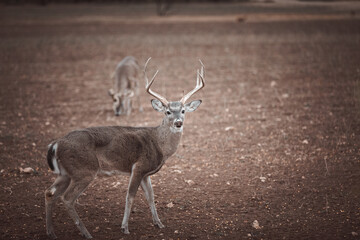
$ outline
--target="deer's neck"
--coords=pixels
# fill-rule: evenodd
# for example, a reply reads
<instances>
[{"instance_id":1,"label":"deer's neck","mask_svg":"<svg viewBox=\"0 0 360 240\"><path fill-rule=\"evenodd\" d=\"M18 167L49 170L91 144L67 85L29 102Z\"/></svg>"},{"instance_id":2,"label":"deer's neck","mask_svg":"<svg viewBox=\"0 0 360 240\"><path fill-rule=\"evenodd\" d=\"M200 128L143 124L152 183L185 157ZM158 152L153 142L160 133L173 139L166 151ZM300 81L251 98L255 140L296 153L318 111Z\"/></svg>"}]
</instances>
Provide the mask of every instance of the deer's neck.
<instances>
[{"instance_id":1,"label":"deer's neck","mask_svg":"<svg viewBox=\"0 0 360 240\"><path fill-rule=\"evenodd\" d=\"M159 147L160 147L162 151L164 156L164 160L165 160L176 152L178 146L181 138L182 132L173 132L167 124L163 122L160 126L157 127L157 136L159 140Z\"/></svg>"}]
</instances>

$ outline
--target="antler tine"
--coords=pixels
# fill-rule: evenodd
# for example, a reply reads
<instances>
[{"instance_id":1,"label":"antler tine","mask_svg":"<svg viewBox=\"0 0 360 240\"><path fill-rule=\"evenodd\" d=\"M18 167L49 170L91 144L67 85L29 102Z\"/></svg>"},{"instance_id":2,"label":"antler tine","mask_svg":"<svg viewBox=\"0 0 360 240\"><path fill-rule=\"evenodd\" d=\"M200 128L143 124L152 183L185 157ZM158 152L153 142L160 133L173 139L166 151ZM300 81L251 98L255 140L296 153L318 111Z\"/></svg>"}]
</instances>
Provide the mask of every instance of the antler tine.
<instances>
[{"instance_id":1,"label":"antler tine","mask_svg":"<svg viewBox=\"0 0 360 240\"><path fill-rule=\"evenodd\" d=\"M201 60L199 58L199 61L201 65L200 75L204 78L204 66ZM198 69L197 71L197 85L199 85L200 84L199 71Z\"/></svg>"},{"instance_id":2,"label":"antler tine","mask_svg":"<svg viewBox=\"0 0 360 240\"><path fill-rule=\"evenodd\" d=\"M146 61L144 69L144 74L146 82L146 87L147 91L148 89L152 84L155 78L159 71L160 70L157 70L150 82L150 84L146 74L146 70L148 62L151 60L151 57Z\"/></svg>"},{"instance_id":3,"label":"antler tine","mask_svg":"<svg viewBox=\"0 0 360 240\"><path fill-rule=\"evenodd\" d=\"M204 65L202 61L201 60L200 58L199 61L201 65L201 72L200 73L203 77L204 79Z\"/></svg>"},{"instance_id":4,"label":"antler tine","mask_svg":"<svg viewBox=\"0 0 360 240\"><path fill-rule=\"evenodd\" d=\"M201 65L201 70L198 69L197 72L197 80L196 87L191 91L184 96L183 97L180 101L181 103L185 104L186 101L194 94L200 90L205 86L204 75L204 66L201 60L199 58L199 61Z\"/></svg>"},{"instance_id":5,"label":"antler tine","mask_svg":"<svg viewBox=\"0 0 360 240\"><path fill-rule=\"evenodd\" d=\"M146 74L146 70L148 62L151 60L151 57L146 61L144 69L144 74L146 82L146 90L149 94L153 96L159 100L165 105L167 106L169 103L166 99L166 98L155 92L150 89L150 88L154 81L157 74L158 74L159 70L158 69L152 78L150 82L149 81Z\"/></svg>"}]
</instances>

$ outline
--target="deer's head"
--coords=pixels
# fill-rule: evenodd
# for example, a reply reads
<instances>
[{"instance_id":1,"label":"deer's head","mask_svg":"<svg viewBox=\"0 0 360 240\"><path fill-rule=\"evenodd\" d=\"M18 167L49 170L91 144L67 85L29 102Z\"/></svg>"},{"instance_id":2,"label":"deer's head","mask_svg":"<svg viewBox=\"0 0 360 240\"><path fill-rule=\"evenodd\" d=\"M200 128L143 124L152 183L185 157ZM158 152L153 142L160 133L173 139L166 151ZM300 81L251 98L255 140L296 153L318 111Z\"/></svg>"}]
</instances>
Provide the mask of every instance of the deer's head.
<instances>
[{"instance_id":1,"label":"deer's head","mask_svg":"<svg viewBox=\"0 0 360 240\"><path fill-rule=\"evenodd\" d=\"M191 91L182 97L182 99L178 101L169 102L166 98L155 92L150 89L151 86L158 72L158 69L149 83L149 81L146 75L146 69L147 65L151 58L149 58L145 64L144 73L147 85L146 84L146 89L148 93L156 98L151 100L152 106L155 110L166 114L163 120L163 124L169 125L171 132L182 132L186 113L195 111L201 103L201 100L196 100L186 103L187 100L195 93L201 89L205 86L204 77L204 66L200 60L201 66L201 70L197 72L197 83L195 88Z\"/></svg>"},{"instance_id":2,"label":"deer's head","mask_svg":"<svg viewBox=\"0 0 360 240\"><path fill-rule=\"evenodd\" d=\"M126 113L131 106L131 99L134 95L134 92L131 90L125 89L125 91L123 92L115 93L113 89L109 89L109 91L108 92L111 97L113 101L113 109L116 116L118 116L121 114Z\"/></svg>"}]
</instances>

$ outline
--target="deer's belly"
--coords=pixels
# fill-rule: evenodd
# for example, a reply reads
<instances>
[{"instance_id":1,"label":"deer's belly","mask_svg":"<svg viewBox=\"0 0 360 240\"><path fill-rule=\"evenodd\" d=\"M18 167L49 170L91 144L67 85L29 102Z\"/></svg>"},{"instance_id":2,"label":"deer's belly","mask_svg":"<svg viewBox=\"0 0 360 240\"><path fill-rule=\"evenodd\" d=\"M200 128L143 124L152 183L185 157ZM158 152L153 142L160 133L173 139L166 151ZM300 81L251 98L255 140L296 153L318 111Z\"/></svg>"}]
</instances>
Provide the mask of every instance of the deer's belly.
<instances>
[{"instance_id":1,"label":"deer's belly","mask_svg":"<svg viewBox=\"0 0 360 240\"><path fill-rule=\"evenodd\" d=\"M103 176L123 175L130 175L131 170L131 166L130 166L120 159L108 159L104 154L98 153L97 156L99 163L99 167L98 175Z\"/></svg>"},{"instance_id":2,"label":"deer's belly","mask_svg":"<svg viewBox=\"0 0 360 240\"><path fill-rule=\"evenodd\" d=\"M99 173L98 171L98 176L106 176L104 177L108 176L121 175L125 175L129 176L130 174L130 173L118 170L110 170L100 169Z\"/></svg>"}]
</instances>

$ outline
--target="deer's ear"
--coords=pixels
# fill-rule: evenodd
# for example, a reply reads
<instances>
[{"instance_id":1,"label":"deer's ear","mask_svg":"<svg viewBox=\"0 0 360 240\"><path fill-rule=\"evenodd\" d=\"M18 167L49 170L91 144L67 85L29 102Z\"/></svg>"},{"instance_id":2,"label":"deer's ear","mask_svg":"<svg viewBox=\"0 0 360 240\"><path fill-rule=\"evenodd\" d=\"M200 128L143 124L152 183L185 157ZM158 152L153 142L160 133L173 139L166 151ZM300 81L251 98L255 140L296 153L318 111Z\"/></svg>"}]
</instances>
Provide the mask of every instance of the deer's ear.
<instances>
[{"instance_id":1,"label":"deer's ear","mask_svg":"<svg viewBox=\"0 0 360 240\"><path fill-rule=\"evenodd\" d=\"M114 90L113 89L109 89L108 92L108 93L112 98L114 95Z\"/></svg>"},{"instance_id":2,"label":"deer's ear","mask_svg":"<svg viewBox=\"0 0 360 240\"><path fill-rule=\"evenodd\" d=\"M195 100L189 103L185 104L185 111L188 112L192 112L196 110L202 102L202 100Z\"/></svg>"},{"instance_id":3,"label":"deer's ear","mask_svg":"<svg viewBox=\"0 0 360 240\"><path fill-rule=\"evenodd\" d=\"M156 111L160 112L164 112L165 110L165 106L160 101L156 99L152 99L151 102L152 106Z\"/></svg>"}]
</instances>

